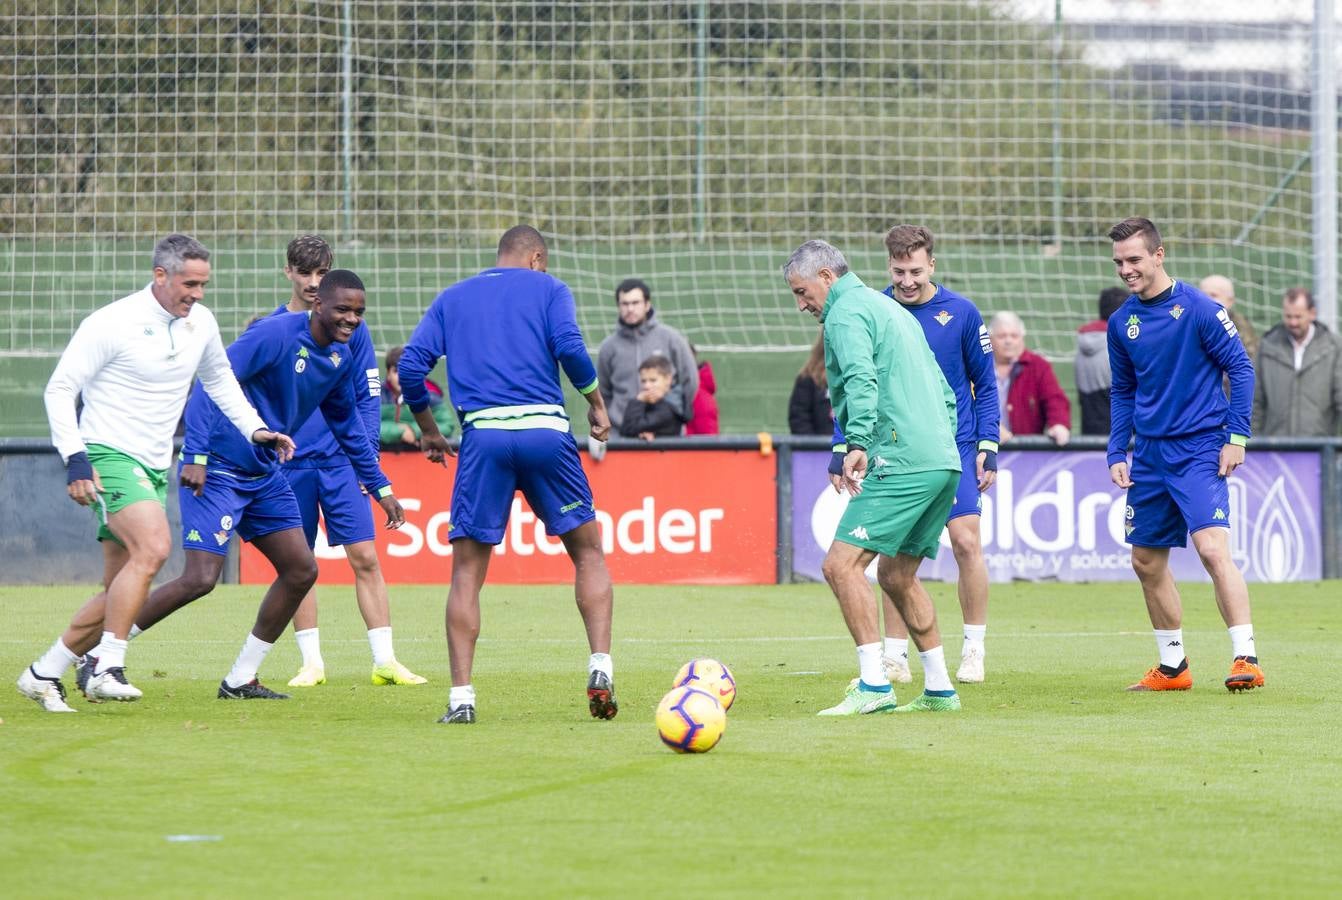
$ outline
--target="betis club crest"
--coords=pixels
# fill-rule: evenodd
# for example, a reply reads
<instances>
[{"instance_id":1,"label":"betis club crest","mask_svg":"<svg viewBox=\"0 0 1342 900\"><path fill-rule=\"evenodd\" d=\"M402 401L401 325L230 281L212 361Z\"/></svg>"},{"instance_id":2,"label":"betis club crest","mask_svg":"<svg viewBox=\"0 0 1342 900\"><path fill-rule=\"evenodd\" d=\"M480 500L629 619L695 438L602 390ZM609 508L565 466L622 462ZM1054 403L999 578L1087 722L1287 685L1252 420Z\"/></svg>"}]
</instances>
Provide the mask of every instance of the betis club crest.
<instances>
[{"instance_id":1,"label":"betis club crest","mask_svg":"<svg viewBox=\"0 0 1342 900\"><path fill-rule=\"evenodd\" d=\"M955 317L946 310L941 310L937 315L933 317L941 326L945 326Z\"/></svg>"},{"instance_id":2,"label":"betis club crest","mask_svg":"<svg viewBox=\"0 0 1342 900\"><path fill-rule=\"evenodd\" d=\"M1184 311L1184 309L1181 305L1177 304L1170 309L1170 314L1176 321L1180 318Z\"/></svg>"}]
</instances>

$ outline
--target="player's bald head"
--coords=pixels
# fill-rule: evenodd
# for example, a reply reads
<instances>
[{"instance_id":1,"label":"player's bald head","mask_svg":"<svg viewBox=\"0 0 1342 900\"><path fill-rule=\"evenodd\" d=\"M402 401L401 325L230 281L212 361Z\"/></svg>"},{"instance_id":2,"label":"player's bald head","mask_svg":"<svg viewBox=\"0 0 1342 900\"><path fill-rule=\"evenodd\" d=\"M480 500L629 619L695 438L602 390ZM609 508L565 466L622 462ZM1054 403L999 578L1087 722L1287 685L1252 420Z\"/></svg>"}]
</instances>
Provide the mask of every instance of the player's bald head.
<instances>
[{"instance_id":1,"label":"player's bald head","mask_svg":"<svg viewBox=\"0 0 1342 900\"><path fill-rule=\"evenodd\" d=\"M544 264L548 257L548 249L545 239L537 229L528 225L517 225L507 230L500 239L498 247L496 261L499 266L506 267L538 268L544 272ZM532 265L536 260L540 262L540 266Z\"/></svg>"}]
</instances>

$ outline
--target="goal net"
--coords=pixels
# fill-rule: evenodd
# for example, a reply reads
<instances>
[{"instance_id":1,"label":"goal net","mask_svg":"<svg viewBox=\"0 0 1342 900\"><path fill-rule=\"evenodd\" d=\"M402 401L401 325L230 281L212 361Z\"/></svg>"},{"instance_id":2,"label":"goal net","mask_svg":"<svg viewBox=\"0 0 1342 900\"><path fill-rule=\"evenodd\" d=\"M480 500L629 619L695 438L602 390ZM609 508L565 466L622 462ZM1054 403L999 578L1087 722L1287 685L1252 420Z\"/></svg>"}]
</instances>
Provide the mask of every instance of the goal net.
<instances>
[{"instance_id":1,"label":"goal net","mask_svg":"<svg viewBox=\"0 0 1342 900\"><path fill-rule=\"evenodd\" d=\"M770 358L793 372L816 334L814 322L794 309L779 271L798 242L820 236L841 247L867 282L884 286L883 231L900 221L925 224L937 234L937 277L990 312L1008 308L1024 316L1030 345L1056 360L1071 358L1076 326L1093 317L1099 290L1115 283L1105 230L1124 215L1147 214L1163 229L1173 275L1193 282L1216 271L1234 280L1242 308L1261 330L1272 324L1283 289L1310 280L1309 0L984 0L838 0L834 2L565 0L432 3L394 0L211 0L167 5L139 0L11 0L0 42L9 75L0 80L0 395L25 434L45 433L38 395L52 362L83 315L145 283L153 241L172 230L193 233L217 253L207 300L230 337L246 318L284 299L283 248L296 233L322 233L370 286L369 319L380 349L404 340L438 289L487 265L500 232L519 221L537 225L552 240L552 271L573 286L585 335L593 347L615 326L614 284L633 275L651 283L658 315L716 360L750 360L733 371L737 397L779 404Z\"/></svg>"}]
</instances>

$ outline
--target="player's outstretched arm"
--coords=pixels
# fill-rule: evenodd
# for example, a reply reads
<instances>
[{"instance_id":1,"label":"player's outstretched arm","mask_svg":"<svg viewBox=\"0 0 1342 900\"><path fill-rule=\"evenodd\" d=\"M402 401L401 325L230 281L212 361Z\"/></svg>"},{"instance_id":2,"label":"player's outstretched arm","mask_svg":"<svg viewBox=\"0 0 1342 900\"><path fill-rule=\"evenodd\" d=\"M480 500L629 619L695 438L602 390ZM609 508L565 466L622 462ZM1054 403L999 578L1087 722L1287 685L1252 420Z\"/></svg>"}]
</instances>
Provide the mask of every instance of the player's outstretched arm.
<instances>
[{"instance_id":1,"label":"player's outstretched arm","mask_svg":"<svg viewBox=\"0 0 1342 900\"><path fill-rule=\"evenodd\" d=\"M259 429L251 434L251 441L256 445L268 446L275 451L281 463L289 461L293 456L296 446L291 437L285 434L263 429Z\"/></svg>"}]
</instances>

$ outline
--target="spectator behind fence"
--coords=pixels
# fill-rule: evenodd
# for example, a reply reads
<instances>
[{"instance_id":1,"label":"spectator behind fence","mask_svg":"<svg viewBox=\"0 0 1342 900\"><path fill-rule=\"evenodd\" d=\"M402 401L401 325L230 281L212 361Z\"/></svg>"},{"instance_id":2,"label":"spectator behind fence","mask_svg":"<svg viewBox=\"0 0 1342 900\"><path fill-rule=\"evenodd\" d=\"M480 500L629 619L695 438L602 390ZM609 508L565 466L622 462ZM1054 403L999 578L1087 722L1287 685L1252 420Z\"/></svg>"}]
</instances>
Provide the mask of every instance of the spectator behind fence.
<instances>
[{"instance_id":1,"label":"spectator behind fence","mask_svg":"<svg viewBox=\"0 0 1342 900\"><path fill-rule=\"evenodd\" d=\"M670 403L670 398L675 389L675 374L670 360L659 354L647 357L639 367L640 392L630 400L623 411L620 433L625 437L635 437L651 442L656 437L678 436L684 424L683 415Z\"/></svg>"},{"instance_id":2,"label":"spectator behind fence","mask_svg":"<svg viewBox=\"0 0 1342 900\"><path fill-rule=\"evenodd\" d=\"M1235 308L1236 299L1233 282L1224 275L1214 274L1206 277L1200 282L1199 289L1226 310L1246 351L1252 359L1258 357L1259 339L1253 327L1247 318Z\"/></svg>"},{"instance_id":3,"label":"spectator behind fence","mask_svg":"<svg viewBox=\"0 0 1342 900\"><path fill-rule=\"evenodd\" d=\"M683 422L690 417L698 387L698 373L693 354L687 341L679 332L658 320L652 307L651 288L641 280L632 277L620 283L615 290L618 314L617 328L601 342L598 352L597 368L599 388L611 419L613 430L620 433L624 410L640 391L640 364L655 353L671 361L677 388L666 399Z\"/></svg>"},{"instance_id":4,"label":"spectator behind fence","mask_svg":"<svg viewBox=\"0 0 1342 900\"><path fill-rule=\"evenodd\" d=\"M1078 328L1075 376L1081 415L1081 434L1109 436L1110 428L1110 403L1109 392L1111 381L1107 345L1107 321L1129 296L1125 288L1115 286L1104 289L1099 295L1097 319Z\"/></svg>"},{"instance_id":5,"label":"spectator behind fence","mask_svg":"<svg viewBox=\"0 0 1342 900\"><path fill-rule=\"evenodd\" d=\"M1002 425L1001 439L1004 443L1017 434L1046 434L1060 447L1070 440L1070 402L1062 390L1050 362L1025 348L1025 327L1019 316L1012 312L1004 311L994 315L990 324Z\"/></svg>"},{"instance_id":6,"label":"spectator behind fence","mask_svg":"<svg viewBox=\"0 0 1342 900\"><path fill-rule=\"evenodd\" d=\"M385 358L385 377L382 385L381 406L380 444L385 449L418 449L421 434L413 415L404 407L399 378L399 364L404 348L396 345L388 351ZM433 417L444 435L452 434L455 423L453 409L444 402L442 389L427 378L424 383L429 395Z\"/></svg>"},{"instance_id":7,"label":"spectator behind fence","mask_svg":"<svg viewBox=\"0 0 1342 900\"><path fill-rule=\"evenodd\" d=\"M796 378L789 402L788 412L790 432L794 434L821 434L829 436L833 433L833 414L829 397L825 366L823 332L817 338L805 363Z\"/></svg>"},{"instance_id":8,"label":"spectator behind fence","mask_svg":"<svg viewBox=\"0 0 1342 900\"><path fill-rule=\"evenodd\" d=\"M1255 364L1255 385L1251 426L1255 435L1304 436L1337 436L1342 422L1342 340L1316 320L1317 312L1312 294L1302 286L1286 291L1282 305L1282 321L1263 336Z\"/></svg>"},{"instance_id":9,"label":"spectator behind fence","mask_svg":"<svg viewBox=\"0 0 1342 900\"><path fill-rule=\"evenodd\" d=\"M685 429L685 435L717 435L719 431L719 411L715 397L716 385L713 370L708 360L700 359L696 348L691 343L690 348L697 362L699 381L699 386L692 405L692 416Z\"/></svg>"}]
</instances>

